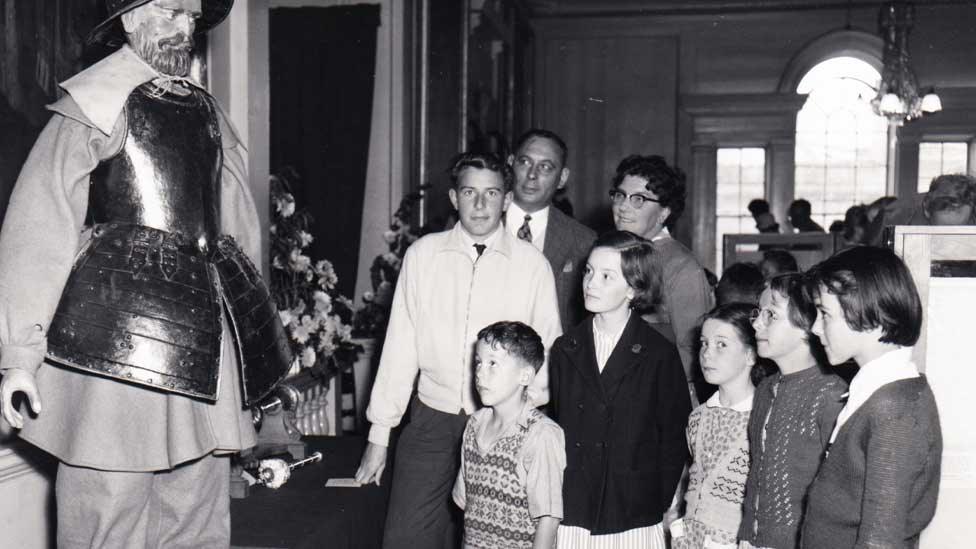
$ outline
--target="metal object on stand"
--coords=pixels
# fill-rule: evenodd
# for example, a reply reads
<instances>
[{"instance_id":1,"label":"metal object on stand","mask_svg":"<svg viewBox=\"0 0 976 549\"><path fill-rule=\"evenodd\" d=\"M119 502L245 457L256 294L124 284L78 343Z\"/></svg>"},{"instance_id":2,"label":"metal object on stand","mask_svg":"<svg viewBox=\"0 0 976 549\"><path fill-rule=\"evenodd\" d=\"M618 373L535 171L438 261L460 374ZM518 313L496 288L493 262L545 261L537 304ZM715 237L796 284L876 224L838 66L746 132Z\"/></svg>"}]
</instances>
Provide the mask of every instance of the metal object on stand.
<instances>
[{"instance_id":1,"label":"metal object on stand","mask_svg":"<svg viewBox=\"0 0 976 549\"><path fill-rule=\"evenodd\" d=\"M279 488L289 480L292 471L305 465L321 461L322 457L321 452L316 452L307 458L289 463L281 459L266 459L260 461L255 482L273 489Z\"/></svg>"}]
</instances>

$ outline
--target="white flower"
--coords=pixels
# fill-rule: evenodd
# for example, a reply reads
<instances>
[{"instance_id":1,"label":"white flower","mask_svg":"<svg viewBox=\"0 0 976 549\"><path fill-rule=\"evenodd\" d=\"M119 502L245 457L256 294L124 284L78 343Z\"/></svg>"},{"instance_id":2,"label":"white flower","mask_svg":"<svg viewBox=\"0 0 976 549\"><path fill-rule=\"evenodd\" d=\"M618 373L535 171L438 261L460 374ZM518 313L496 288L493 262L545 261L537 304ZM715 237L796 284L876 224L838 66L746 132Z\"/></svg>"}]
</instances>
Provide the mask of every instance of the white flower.
<instances>
[{"instance_id":1,"label":"white flower","mask_svg":"<svg viewBox=\"0 0 976 549\"><path fill-rule=\"evenodd\" d=\"M284 193L275 199L275 207L277 212L281 214L282 217L289 217L295 213L295 204L294 197L289 193Z\"/></svg>"},{"instance_id":2,"label":"white flower","mask_svg":"<svg viewBox=\"0 0 976 549\"><path fill-rule=\"evenodd\" d=\"M301 354L301 363L303 367L309 368L315 365L316 360L317 356L314 348L310 346L305 346Z\"/></svg>"},{"instance_id":3,"label":"white flower","mask_svg":"<svg viewBox=\"0 0 976 549\"><path fill-rule=\"evenodd\" d=\"M272 235L276 235L277 233L277 225L275 224L271 224L270 228L270 232Z\"/></svg>"},{"instance_id":4,"label":"white flower","mask_svg":"<svg viewBox=\"0 0 976 549\"><path fill-rule=\"evenodd\" d=\"M282 262L281 257L277 255L275 255L272 261L272 268L280 270L284 270L285 266Z\"/></svg>"},{"instance_id":5,"label":"white flower","mask_svg":"<svg viewBox=\"0 0 976 549\"><path fill-rule=\"evenodd\" d=\"M372 291L367 291L362 294L362 299L364 303L368 303L372 302L375 297Z\"/></svg>"},{"instance_id":6,"label":"white flower","mask_svg":"<svg viewBox=\"0 0 976 549\"><path fill-rule=\"evenodd\" d=\"M331 311L332 307L332 299L328 294L322 291L315 291L313 295L315 302L314 307L316 311L327 313Z\"/></svg>"},{"instance_id":7,"label":"white flower","mask_svg":"<svg viewBox=\"0 0 976 549\"><path fill-rule=\"evenodd\" d=\"M392 230L388 230L383 233L383 238L387 244L392 244L396 241L398 237L398 233Z\"/></svg>"},{"instance_id":8,"label":"white flower","mask_svg":"<svg viewBox=\"0 0 976 549\"><path fill-rule=\"evenodd\" d=\"M318 286L327 290L332 290L335 286L338 280L338 278L334 270L333 264L327 260L321 260L315 263L315 272L318 277Z\"/></svg>"},{"instance_id":9,"label":"white flower","mask_svg":"<svg viewBox=\"0 0 976 549\"><path fill-rule=\"evenodd\" d=\"M347 342L351 341L352 335L352 326L350 325L340 323L337 328L337 334L340 340L340 341Z\"/></svg>"},{"instance_id":10,"label":"white flower","mask_svg":"<svg viewBox=\"0 0 976 549\"><path fill-rule=\"evenodd\" d=\"M301 253L299 249L296 248L291 251L289 255L289 265L292 270L296 272L306 272L311 266L311 258Z\"/></svg>"},{"instance_id":11,"label":"white flower","mask_svg":"<svg viewBox=\"0 0 976 549\"><path fill-rule=\"evenodd\" d=\"M309 233L303 230L298 230L299 245L302 249L310 245L314 240L313 236Z\"/></svg>"},{"instance_id":12,"label":"white flower","mask_svg":"<svg viewBox=\"0 0 976 549\"><path fill-rule=\"evenodd\" d=\"M336 299L337 301L345 306L350 309L354 309L354 304L352 300L342 295L338 295Z\"/></svg>"},{"instance_id":13,"label":"white flower","mask_svg":"<svg viewBox=\"0 0 976 549\"><path fill-rule=\"evenodd\" d=\"M289 326L294 321L296 317L295 317L290 310L279 310L278 312L280 320L285 327Z\"/></svg>"},{"instance_id":14,"label":"white flower","mask_svg":"<svg viewBox=\"0 0 976 549\"><path fill-rule=\"evenodd\" d=\"M317 324L312 317L308 315L301 316L301 322L293 325L292 330L292 339L301 344L305 344L318 327Z\"/></svg>"}]
</instances>

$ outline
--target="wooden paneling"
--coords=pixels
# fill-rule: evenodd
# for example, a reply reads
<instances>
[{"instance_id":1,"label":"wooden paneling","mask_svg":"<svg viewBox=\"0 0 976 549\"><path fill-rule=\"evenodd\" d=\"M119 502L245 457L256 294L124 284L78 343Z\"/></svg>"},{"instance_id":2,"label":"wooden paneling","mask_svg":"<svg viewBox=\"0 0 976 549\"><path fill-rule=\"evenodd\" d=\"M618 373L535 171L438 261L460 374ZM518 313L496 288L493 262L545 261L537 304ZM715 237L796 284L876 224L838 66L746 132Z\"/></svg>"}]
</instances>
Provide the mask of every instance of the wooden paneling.
<instances>
[{"instance_id":1,"label":"wooden paneling","mask_svg":"<svg viewBox=\"0 0 976 549\"><path fill-rule=\"evenodd\" d=\"M610 224L607 193L610 179L617 164L624 156L636 153L662 155L673 163L675 155L677 103L678 51L677 37L669 36L581 36L572 38L558 37L539 40L535 89L537 93L534 125L553 130L565 139L570 151L568 165L572 172L567 191L578 218L592 226L604 228Z\"/></svg>"}]
</instances>

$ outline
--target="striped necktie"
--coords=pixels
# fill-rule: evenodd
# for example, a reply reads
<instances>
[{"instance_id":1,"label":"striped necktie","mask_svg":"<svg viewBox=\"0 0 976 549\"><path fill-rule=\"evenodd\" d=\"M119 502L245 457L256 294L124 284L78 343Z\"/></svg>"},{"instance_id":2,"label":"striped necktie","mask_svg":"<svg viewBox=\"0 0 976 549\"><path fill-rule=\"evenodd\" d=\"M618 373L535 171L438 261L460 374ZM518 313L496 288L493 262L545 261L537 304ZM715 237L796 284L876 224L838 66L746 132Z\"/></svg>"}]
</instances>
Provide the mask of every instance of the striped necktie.
<instances>
[{"instance_id":1,"label":"striped necktie","mask_svg":"<svg viewBox=\"0 0 976 549\"><path fill-rule=\"evenodd\" d=\"M531 215L527 214L524 217L524 221L520 228L518 229L517 233L517 237L528 242L528 243L532 243L533 239L531 230L530 225Z\"/></svg>"}]
</instances>

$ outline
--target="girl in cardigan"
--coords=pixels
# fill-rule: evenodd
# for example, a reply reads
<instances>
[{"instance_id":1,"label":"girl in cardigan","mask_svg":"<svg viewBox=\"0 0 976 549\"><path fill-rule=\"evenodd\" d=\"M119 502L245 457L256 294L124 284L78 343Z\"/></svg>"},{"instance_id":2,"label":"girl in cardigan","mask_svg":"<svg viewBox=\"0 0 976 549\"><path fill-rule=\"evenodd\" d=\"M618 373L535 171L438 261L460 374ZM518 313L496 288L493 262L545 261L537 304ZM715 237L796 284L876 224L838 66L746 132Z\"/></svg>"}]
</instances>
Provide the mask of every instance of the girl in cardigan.
<instances>
[{"instance_id":1,"label":"girl in cardigan","mask_svg":"<svg viewBox=\"0 0 976 549\"><path fill-rule=\"evenodd\" d=\"M891 250L861 246L846 250L811 269L809 288L814 295L819 314L812 330L822 339L830 362L836 364L852 359L861 367L850 384L850 392L832 433L830 450L810 489L802 539L803 547L841 549L858 547L915 548L921 532L934 516L939 489L942 443L939 417L934 396L925 377L920 375L912 359L912 346L918 341L922 320L922 309L916 287L906 266Z\"/></svg>"},{"instance_id":2,"label":"girl in cardigan","mask_svg":"<svg viewBox=\"0 0 976 549\"><path fill-rule=\"evenodd\" d=\"M760 308L755 311L753 325L756 331L758 355L775 362L780 371L764 379L757 387L748 429L751 458L739 535L742 547L789 549L797 547L804 510L804 498L824 455L834 423L842 406L841 397L847 387L841 378L823 371L823 352L816 337L808 333L816 317L816 308L809 296L803 291L802 276L796 272L772 277L760 298Z\"/></svg>"},{"instance_id":3,"label":"girl in cardigan","mask_svg":"<svg viewBox=\"0 0 976 549\"><path fill-rule=\"evenodd\" d=\"M754 306L744 303L733 303L716 308L707 314L702 327L700 361L705 381L718 387L718 391L690 414L687 437L693 460L689 473L689 480L685 498L687 505L685 517L671 524L672 549L735 549L749 464L747 429L754 394L753 373L758 374L755 332L749 322Z\"/></svg>"},{"instance_id":4,"label":"girl in cardigan","mask_svg":"<svg viewBox=\"0 0 976 549\"><path fill-rule=\"evenodd\" d=\"M617 231L601 236L594 245L585 268L583 285L585 306L593 315L555 341L550 352L551 415L565 431L567 462L563 487L564 519L557 532L557 547L578 549L635 547L665 549L663 515L671 507L687 455L684 432L691 405L681 361L675 346L643 321L638 312L651 304L658 289L658 269L652 257L656 252L649 242L629 232Z\"/></svg>"}]
</instances>

